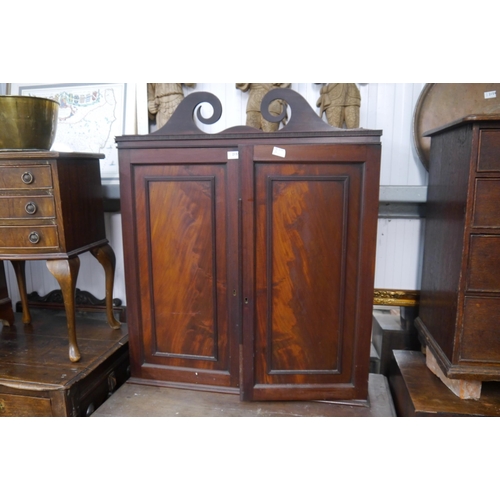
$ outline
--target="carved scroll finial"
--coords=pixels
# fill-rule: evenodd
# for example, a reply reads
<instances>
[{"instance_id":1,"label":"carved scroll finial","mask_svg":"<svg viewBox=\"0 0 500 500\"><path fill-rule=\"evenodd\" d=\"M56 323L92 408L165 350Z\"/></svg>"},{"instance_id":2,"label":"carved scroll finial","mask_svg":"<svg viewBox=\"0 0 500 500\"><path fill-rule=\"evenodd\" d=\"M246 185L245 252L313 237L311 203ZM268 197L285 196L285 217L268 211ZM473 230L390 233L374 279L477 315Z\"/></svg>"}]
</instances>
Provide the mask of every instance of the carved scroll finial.
<instances>
[{"instance_id":1,"label":"carved scroll finial","mask_svg":"<svg viewBox=\"0 0 500 500\"><path fill-rule=\"evenodd\" d=\"M168 135L169 134L198 134L202 133L194 120L194 115L196 110L196 116L200 122L207 125L215 123L219 120L222 114L222 106L220 100L214 95L208 92L193 92L185 97L179 104L169 121L160 129L152 134ZM201 113L201 108L204 103L210 104L213 109L212 115L207 118L203 117Z\"/></svg>"},{"instance_id":2,"label":"carved scroll finial","mask_svg":"<svg viewBox=\"0 0 500 500\"><path fill-rule=\"evenodd\" d=\"M332 130L332 127L326 123L317 115L309 104L301 94L291 89L282 88L284 89L274 89L267 93L262 100L261 109L262 115L266 120L279 122L282 118L282 115L276 116L269 112L271 103L276 100L281 100L290 106L291 112L291 116L287 124L281 131L301 131L305 130L318 131Z\"/></svg>"}]
</instances>

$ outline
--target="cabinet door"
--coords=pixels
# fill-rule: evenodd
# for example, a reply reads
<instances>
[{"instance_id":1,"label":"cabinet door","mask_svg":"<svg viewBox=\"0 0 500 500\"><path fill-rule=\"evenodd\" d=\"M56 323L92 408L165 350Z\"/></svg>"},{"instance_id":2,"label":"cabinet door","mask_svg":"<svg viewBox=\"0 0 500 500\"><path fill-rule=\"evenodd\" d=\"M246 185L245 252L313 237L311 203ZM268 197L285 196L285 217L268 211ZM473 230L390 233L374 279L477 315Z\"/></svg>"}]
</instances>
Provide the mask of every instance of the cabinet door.
<instances>
[{"instance_id":1,"label":"cabinet door","mask_svg":"<svg viewBox=\"0 0 500 500\"><path fill-rule=\"evenodd\" d=\"M363 145L296 146L243 148L240 154L242 163L243 333L243 400L367 399L368 381L379 178L379 146L371 148Z\"/></svg>"},{"instance_id":2,"label":"cabinet door","mask_svg":"<svg viewBox=\"0 0 500 500\"><path fill-rule=\"evenodd\" d=\"M138 302L140 323L131 334L132 377L159 381L162 385L238 387L238 352L235 311L230 306L230 301L236 301L238 228L237 161L227 161L227 150L209 149L170 149L135 152L131 153L131 168L134 178L135 220L137 263L135 298Z\"/></svg>"}]
</instances>

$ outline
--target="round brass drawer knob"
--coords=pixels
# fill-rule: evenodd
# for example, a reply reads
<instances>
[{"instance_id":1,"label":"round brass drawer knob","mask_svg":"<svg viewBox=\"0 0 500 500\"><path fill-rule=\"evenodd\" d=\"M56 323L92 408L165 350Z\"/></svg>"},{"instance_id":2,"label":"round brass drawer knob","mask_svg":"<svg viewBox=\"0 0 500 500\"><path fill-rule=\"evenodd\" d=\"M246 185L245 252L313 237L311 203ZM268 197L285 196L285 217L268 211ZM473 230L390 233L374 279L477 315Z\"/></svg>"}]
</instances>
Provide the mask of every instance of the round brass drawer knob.
<instances>
[{"instance_id":1,"label":"round brass drawer knob","mask_svg":"<svg viewBox=\"0 0 500 500\"><path fill-rule=\"evenodd\" d=\"M26 172L24 172L21 177L23 183L28 184L32 184L34 180L34 177L32 173L28 171Z\"/></svg>"},{"instance_id":2,"label":"round brass drawer knob","mask_svg":"<svg viewBox=\"0 0 500 500\"><path fill-rule=\"evenodd\" d=\"M32 215L36 213L37 209L37 207L35 203L33 202L28 202L25 207L25 211L30 215Z\"/></svg>"},{"instance_id":3,"label":"round brass drawer knob","mask_svg":"<svg viewBox=\"0 0 500 500\"><path fill-rule=\"evenodd\" d=\"M40 235L35 231L34 231L29 234L28 238L30 242L30 243L35 244L39 243L40 239Z\"/></svg>"}]
</instances>

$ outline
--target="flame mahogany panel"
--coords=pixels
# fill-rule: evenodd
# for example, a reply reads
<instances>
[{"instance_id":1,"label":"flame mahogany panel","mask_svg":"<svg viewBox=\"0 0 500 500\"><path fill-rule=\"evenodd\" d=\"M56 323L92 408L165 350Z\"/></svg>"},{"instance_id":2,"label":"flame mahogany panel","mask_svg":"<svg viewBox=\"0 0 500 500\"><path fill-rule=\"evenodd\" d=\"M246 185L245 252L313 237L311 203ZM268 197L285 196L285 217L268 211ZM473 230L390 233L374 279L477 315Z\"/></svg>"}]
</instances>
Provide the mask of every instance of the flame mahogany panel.
<instances>
[{"instance_id":1,"label":"flame mahogany panel","mask_svg":"<svg viewBox=\"0 0 500 500\"><path fill-rule=\"evenodd\" d=\"M339 358L343 337L344 274L346 254L346 215L345 205L348 200L349 177L325 174L332 169L325 168L322 176L316 169L277 165L256 165L257 188L257 204L256 225L261 229L257 234L256 248L257 312L257 353L257 383L265 383L273 379L287 383L291 379L302 380L301 374L326 373L338 373L341 367Z\"/></svg>"},{"instance_id":2,"label":"flame mahogany panel","mask_svg":"<svg viewBox=\"0 0 500 500\"><path fill-rule=\"evenodd\" d=\"M137 246L139 261L140 300L142 315L143 369L154 376L158 370L167 371L169 380L179 383L198 383L227 386L233 384L229 373L231 356L230 352L228 302L228 220L227 165L223 163L200 164L194 163L179 164L167 165L143 165L135 169Z\"/></svg>"},{"instance_id":3,"label":"flame mahogany panel","mask_svg":"<svg viewBox=\"0 0 500 500\"><path fill-rule=\"evenodd\" d=\"M362 146L327 145L317 146L284 146L285 158L274 157L270 146L257 146L247 153L253 157L244 156L244 175L243 200L253 199L243 211L244 245L244 276L256 276L253 287L246 284L244 295L248 300L246 320L244 315L246 355L243 360L245 377L243 399L303 399L316 397L326 399L362 399L366 397L370 336L371 297L366 294L373 286L374 258L374 244L376 221L375 197L367 192L379 173L372 170L372 152Z\"/></svg>"}]
</instances>

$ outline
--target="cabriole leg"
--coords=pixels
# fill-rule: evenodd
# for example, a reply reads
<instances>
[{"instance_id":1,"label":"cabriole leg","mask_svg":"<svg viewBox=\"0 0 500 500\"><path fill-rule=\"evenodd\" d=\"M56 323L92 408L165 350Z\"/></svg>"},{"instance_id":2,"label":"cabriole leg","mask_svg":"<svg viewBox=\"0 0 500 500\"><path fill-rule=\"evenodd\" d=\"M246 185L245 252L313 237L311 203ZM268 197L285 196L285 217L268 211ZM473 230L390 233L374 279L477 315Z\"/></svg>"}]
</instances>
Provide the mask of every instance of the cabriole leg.
<instances>
[{"instance_id":1,"label":"cabriole leg","mask_svg":"<svg viewBox=\"0 0 500 500\"><path fill-rule=\"evenodd\" d=\"M77 362L81 357L77 342L76 333L75 300L76 283L80 265L80 259L76 256L69 259L51 260L47 260L47 267L51 273L59 283L62 293L67 319L69 342L69 359L73 362Z\"/></svg>"},{"instance_id":2,"label":"cabriole leg","mask_svg":"<svg viewBox=\"0 0 500 500\"><path fill-rule=\"evenodd\" d=\"M31 317L28 304L27 292L26 288L25 267L25 260L12 260L11 263L15 271L17 281L19 290L22 307L22 320L24 324L31 324Z\"/></svg>"},{"instance_id":3,"label":"cabriole leg","mask_svg":"<svg viewBox=\"0 0 500 500\"><path fill-rule=\"evenodd\" d=\"M112 297L114 285L114 280L116 260L114 252L110 245L107 244L100 247L94 248L91 251L92 255L97 259L104 269L105 273L106 293L105 299L106 305L107 321L111 328L118 329L121 327L121 323L117 320L115 318L113 314L113 297Z\"/></svg>"}]
</instances>

